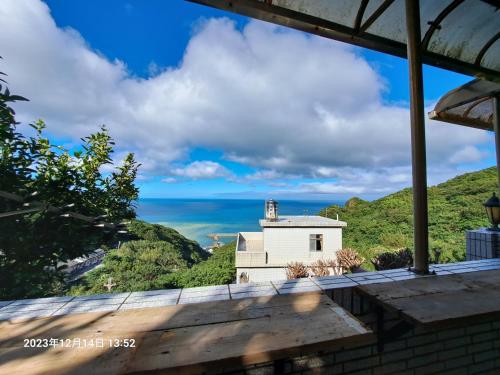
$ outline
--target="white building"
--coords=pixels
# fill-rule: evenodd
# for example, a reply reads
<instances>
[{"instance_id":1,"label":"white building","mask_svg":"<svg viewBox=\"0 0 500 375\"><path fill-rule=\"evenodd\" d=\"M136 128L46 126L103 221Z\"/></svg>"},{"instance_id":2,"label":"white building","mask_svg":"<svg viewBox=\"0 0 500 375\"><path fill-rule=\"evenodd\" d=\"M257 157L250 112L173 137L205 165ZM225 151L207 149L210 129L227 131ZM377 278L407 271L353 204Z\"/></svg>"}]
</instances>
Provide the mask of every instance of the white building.
<instances>
[{"instance_id":1,"label":"white building","mask_svg":"<svg viewBox=\"0 0 500 375\"><path fill-rule=\"evenodd\" d=\"M278 216L278 206L276 201L266 201L265 212L265 219L259 221L262 232L242 232L238 233L236 248L237 283L256 282L286 279L286 264L292 262L300 262L309 265L319 259L335 259L337 251L342 248L342 230L347 224L341 221L319 216Z\"/></svg>"}]
</instances>

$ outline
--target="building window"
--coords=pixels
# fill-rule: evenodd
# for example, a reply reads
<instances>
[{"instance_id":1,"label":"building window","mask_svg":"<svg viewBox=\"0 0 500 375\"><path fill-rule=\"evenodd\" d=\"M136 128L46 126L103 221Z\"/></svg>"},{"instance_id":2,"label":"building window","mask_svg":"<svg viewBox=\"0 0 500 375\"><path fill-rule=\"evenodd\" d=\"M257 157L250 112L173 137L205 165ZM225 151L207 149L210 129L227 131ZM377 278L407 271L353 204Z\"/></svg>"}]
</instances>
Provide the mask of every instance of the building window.
<instances>
[{"instance_id":1,"label":"building window","mask_svg":"<svg viewBox=\"0 0 500 375\"><path fill-rule=\"evenodd\" d=\"M311 234L310 237L310 251L322 251L323 249L323 235L321 234Z\"/></svg>"}]
</instances>

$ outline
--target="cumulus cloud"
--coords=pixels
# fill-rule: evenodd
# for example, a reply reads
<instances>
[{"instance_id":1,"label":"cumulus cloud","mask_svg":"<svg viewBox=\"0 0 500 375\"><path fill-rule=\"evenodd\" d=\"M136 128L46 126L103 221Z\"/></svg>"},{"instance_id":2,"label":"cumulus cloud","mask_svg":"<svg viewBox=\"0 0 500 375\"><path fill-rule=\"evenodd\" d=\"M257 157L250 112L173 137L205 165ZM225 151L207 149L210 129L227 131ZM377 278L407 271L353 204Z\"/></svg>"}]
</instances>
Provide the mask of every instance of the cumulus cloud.
<instances>
[{"instance_id":1,"label":"cumulus cloud","mask_svg":"<svg viewBox=\"0 0 500 375\"><path fill-rule=\"evenodd\" d=\"M231 176L230 171L219 163L211 161L195 161L184 167L180 168L176 168L171 171L172 175L196 180L201 179L210 179L222 177L227 177Z\"/></svg>"},{"instance_id":2,"label":"cumulus cloud","mask_svg":"<svg viewBox=\"0 0 500 375\"><path fill-rule=\"evenodd\" d=\"M87 44L75 30L58 28L51 16L48 6L39 0L3 0L0 4L2 70L8 73L11 90L32 99L29 103L21 103L16 107L23 121L45 118L53 134L77 140L104 123L109 127L119 149L136 152L143 174L198 179L218 177L235 178L226 168L216 162L198 161L183 167L172 168L188 158L190 149L196 147L223 151L225 159L256 168L256 174L247 176L246 181L294 176L335 179L332 184L340 184L342 180L353 181L366 187L375 188L372 171L382 168L390 175L410 165L410 134L408 108L387 104L381 99L386 83L354 47L252 20L240 32L229 19L210 19L201 24L191 38L181 63L175 68L158 67L154 62L150 67L151 78L143 79L132 76L123 61L111 61ZM464 160L477 161L484 156L475 152L476 146L489 140L485 132L467 128L438 125L428 122L428 165L447 169ZM300 187L322 191L335 191L328 185L321 183ZM408 181L407 173L391 177L396 184Z\"/></svg>"}]
</instances>

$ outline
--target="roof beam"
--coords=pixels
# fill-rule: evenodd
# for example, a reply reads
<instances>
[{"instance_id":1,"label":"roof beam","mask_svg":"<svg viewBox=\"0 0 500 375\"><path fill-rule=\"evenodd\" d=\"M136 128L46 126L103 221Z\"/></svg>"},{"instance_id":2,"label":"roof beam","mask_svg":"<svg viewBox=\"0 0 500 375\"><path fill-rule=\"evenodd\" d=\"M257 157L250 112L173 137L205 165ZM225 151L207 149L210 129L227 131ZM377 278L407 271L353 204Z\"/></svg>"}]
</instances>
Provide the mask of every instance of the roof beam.
<instances>
[{"instance_id":1,"label":"roof beam","mask_svg":"<svg viewBox=\"0 0 500 375\"><path fill-rule=\"evenodd\" d=\"M482 59L486 53L489 48L500 38L500 32L499 32L489 40L482 48L478 54L474 63L475 65L480 66L481 64Z\"/></svg>"},{"instance_id":2,"label":"roof beam","mask_svg":"<svg viewBox=\"0 0 500 375\"><path fill-rule=\"evenodd\" d=\"M394 1L395 0L385 0L373 13L365 22L362 26L361 26L359 31L362 33L366 31L385 11Z\"/></svg>"},{"instance_id":3,"label":"roof beam","mask_svg":"<svg viewBox=\"0 0 500 375\"><path fill-rule=\"evenodd\" d=\"M355 21L354 27L354 31L356 34L359 33L363 16L364 14L369 1L370 0L362 0L362 1L358 10L358 12Z\"/></svg>"},{"instance_id":4,"label":"roof beam","mask_svg":"<svg viewBox=\"0 0 500 375\"><path fill-rule=\"evenodd\" d=\"M434 21L429 21L430 26L425 35L422 41L421 46L423 50L427 50L430 40L435 30L441 29L440 25L445 18L465 0L455 0L447 6L436 18Z\"/></svg>"}]
</instances>

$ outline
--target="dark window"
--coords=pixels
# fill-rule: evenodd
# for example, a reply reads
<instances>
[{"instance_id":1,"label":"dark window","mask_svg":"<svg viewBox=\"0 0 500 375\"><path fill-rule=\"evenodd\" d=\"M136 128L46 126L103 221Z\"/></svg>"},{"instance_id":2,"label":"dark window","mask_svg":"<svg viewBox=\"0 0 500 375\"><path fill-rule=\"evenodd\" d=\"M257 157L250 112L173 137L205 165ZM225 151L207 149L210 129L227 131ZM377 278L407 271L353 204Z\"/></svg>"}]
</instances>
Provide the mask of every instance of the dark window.
<instances>
[{"instance_id":1,"label":"dark window","mask_svg":"<svg viewBox=\"0 0 500 375\"><path fill-rule=\"evenodd\" d=\"M322 251L323 249L323 235L321 234L311 234L310 237L310 251Z\"/></svg>"}]
</instances>

